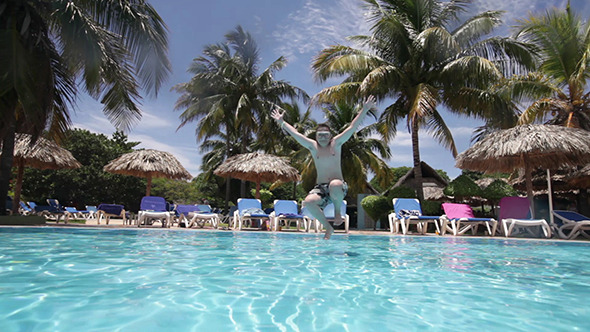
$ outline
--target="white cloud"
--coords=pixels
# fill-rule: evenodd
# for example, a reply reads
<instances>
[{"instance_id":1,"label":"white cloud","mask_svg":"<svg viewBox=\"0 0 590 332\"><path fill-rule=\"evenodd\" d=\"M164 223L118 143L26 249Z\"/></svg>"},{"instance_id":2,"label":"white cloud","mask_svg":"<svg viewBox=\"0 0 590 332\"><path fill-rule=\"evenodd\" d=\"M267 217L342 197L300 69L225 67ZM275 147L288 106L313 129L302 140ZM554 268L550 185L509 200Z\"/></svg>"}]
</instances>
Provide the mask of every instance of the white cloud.
<instances>
[{"instance_id":1,"label":"white cloud","mask_svg":"<svg viewBox=\"0 0 590 332\"><path fill-rule=\"evenodd\" d=\"M173 123L167 119L144 110L142 112L142 116L140 122L134 126L135 128L150 129L167 128L173 126Z\"/></svg>"},{"instance_id":2,"label":"white cloud","mask_svg":"<svg viewBox=\"0 0 590 332\"><path fill-rule=\"evenodd\" d=\"M551 1L543 0L533 0L511 1L483 0L475 0L472 5L472 14L490 10L499 10L505 12L502 19L509 27L516 23L516 20L523 19L529 16L530 12L536 15L545 12L545 10L555 7L560 8L565 8L567 0L555 0Z\"/></svg>"},{"instance_id":3,"label":"white cloud","mask_svg":"<svg viewBox=\"0 0 590 332\"><path fill-rule=\"evenodd\" d=\"M467 127L464 126L460 127L451 127L449 128L455 140L465 138L465 137L469 138L472 136L473 132L476 129L473 127Z\"/></svg>"},{"instance_id":4,"label":"white cloud","mask_svg":"<svg viewBox=\"0 0 590 332\"><path fill-rule=\"evenodd\" d=\"M345 42L348 36L368 33L369 27L364 17L363 11L358 0L323 1L320 3L316 1L307 0L302 8L289 15L285 24L272 34L278 44L274 52L283 55L292 60L303 54L313 54L328 46Z\"/></svg>"},{"instance_id":5,"label":"white cloud","mask_svg":"<svg viewBox=\"0 0 590 332\"><path fill-rule=\"evenodd\" d=\"M86 112L84 117L79 117L73 120L73 127L75 128L84 129L93 132L103 134L110 136L116 130L113 126L108 120L102 113L96 114L90 112Z\"/></svg>"}]
</instances>

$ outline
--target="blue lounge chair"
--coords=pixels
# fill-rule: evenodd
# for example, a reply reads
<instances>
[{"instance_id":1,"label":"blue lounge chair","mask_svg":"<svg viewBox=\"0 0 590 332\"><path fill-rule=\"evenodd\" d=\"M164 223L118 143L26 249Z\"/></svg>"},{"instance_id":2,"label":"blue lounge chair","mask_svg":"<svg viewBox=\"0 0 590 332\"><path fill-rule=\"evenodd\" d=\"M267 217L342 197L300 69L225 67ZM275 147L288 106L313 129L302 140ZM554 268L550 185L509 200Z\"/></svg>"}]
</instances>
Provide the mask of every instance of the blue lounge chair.
<instances>
[{"instance_id":1,"label":"blue lounge chair","mask_svg":"<svg viewBox=\"0 0 590 332\"><path fill-rule=\"evenodd\" d=\"M529 200L525 197L504 197L499 201L500 213L500 220L503 226L504 234L507 237L513 234L515 227L522 228L530 234L536 237L539 235L530 229L540 226L544 234L547 238L551 238L551 228L545 219L531 219L532 214Z\"/></svg>"},{"instance_id":2,"label":"blue lounge chair","mask_svg":"<svg viewBox=\"0 0 590 332\"><path fill-rule=\"evenodd\" d=\"M140 210L138 213L138 227L141 227L142 224L147 225L152 224L153 220L159 220L163 227L170 227L172 222L172 214L167 205L166 201L163 197L153 196L146 196L142 198L140 206Z\"/></svg>"},{"instance_id":3,"label":"blue lounge chair","mask_svg":"<svg viewBox=\"0 0 590 332\"><path fill-rule=\"evenodd\" d=\"M472 235L476 235L479 226L482 225L486 226L489 235L494 237L497 227L497 221L492 218L476 218L471 207L467 204L449 203L443 203L442 207L444 211L444 215L440 217L440 223L441 235L445 235L446 231L450 230L453 235L462 235L471 229Z\"/></svg>"},{"instance_id":4,"label":"blue lounge chair","mask_svg":"<svg viewBox=\"0 0 590 332\"><path fill-rule=\"evenodd\" d=\"M35 213L34 209L27 205L25 202L21 201L18 203L20 204L19 213L22 215L28 215L33 214Z\"/></svg>"},{"instance_id":5,"label":"blue lounge chair","mask_svg":"<svg viewBox=\"0 0 590 332\"><path fill-rule=\"evenodd\" d=\"M56 223L59 223L60 218L64 215L64 222L67 223L67 218L65 218L66 211L64 207L61 205L57 199L47 199L47 203L48 203L50 208L48 211L51 216L52 216L56 219Z\"/></svg>"},{"instance_id":6,"label":"blue lounge chair","mask_svg":"<svg viewBox=\"0 0 590 332\"><path fill-rule=\"evenodd\" d=\"M587 217L579 213L574 211L560 210L554 210L553 213L555 220L553 227L555 232L563 239L574 239L580 235L584 236L585 238L590 239L590 234L586 231L590 231L590 218Z\"/></svg>"},{"instance_id":7,"label":"blue lounge chair","mask_svg":"<svg viewBox=\"0 0 590 332\"><path fill-rule=\"evenodd\" d=\"M425 235L429 224L433 222L439 235L440 233L439 222L440 216L423 216L420 203L418 199L404 198L394 198L393 200L394 212L388 215L390 227L390 232L398 234L400 226L404 235L407 233L411 224L416 224L418 232Z\"/></svg>"},{"instance_id":8,"label":"blue lounge chair","mask_svg":"<svg viewBox=\"0 0 590 332\"><path fill-rule=\"evenodd\" d=\"M307 229L306 224L305 216L299 213L298 208L297 202L292 200L274 200L274 211L270 214L273 221L273 229L276 231L280 230L280 223L281 221L285 223L285 226L289 226L291 222L295 222L296 224L297 231L299 231L303 223L303 229Z\"/></svg>"},{"instance_id":9,"label":"blue lounge chair","mask_svg":"<svg viewBox=\"0 0 590 332\"><path fill-rule=\"evenodd\" d=\"M208 221L213 228L218 228L220 223L220 218L218 214L214 212L210 205L206 204L197 204L198 211L193 212L189 227L195 226L193 225L200 226L202 229Z\"/></svg>"},{"instance_id":10,"label":"blue lounge chair","mask_svg":"<svg viewBox=\"0 0 590 332\"><path fill-rule=\"evenodd\" d=\"M263 220L270 224L270 216L263 211L261 201L257 199L253 199L239 198L236 211L234 213L234 223L237 222L238 230L242 230L247 221L252 227L254 221L259 222L259 225L261 228Z\"/></svg>"},{"instance_id":11,"label":"blue lounge chair","mask_svg":"<svg viewBox=\"0 0 590 332\"><path fill-rule=\"evenodd\" d=\"M111 217L118 217L123 219L123 224L127 224L130 219L129 213L125 211L124 205L112 204L108 204L102 203L98 205L96 214L97 216L97 224L101 223L103 216L106 220L106 224L108 225Z\"/></svg>"},{"instance_id":12,"label":"blue lounge chair","mask_svg":"<svg viewBox=\"0 0 590 332\"><path fill-rule=\"evenodd\" d=\"M86 205L86 211L88 211L87 218L87 220L94 219L96 219L98 210L97 206L92 206Z\"/></svg>"},{"instance_id":13,"label":"blue lounge chair","mask_svg":"<svg viewBox=\"0 0 590 332\"><path fill-rule=\"evenodd\" d=\"M190 220L188 219L192 218L193 214L196 212L200 211L197 205L186 205L178 204L175 209L178 220L178 226L185 225L182 227L189 227Z\"/></svg>"},{"instance_id":14,"label":"blue lounge chair","mask_svg":"<svg viewBox=\"0 0 590 332\"><path fill-rule=\"evenodd\" d=\"M84 210L78 210L74 207L64 207L65 210L64 215L64 219L66 223L70 218L75 219L87 219L88 211Z\"/></svg>"}]
</instances>

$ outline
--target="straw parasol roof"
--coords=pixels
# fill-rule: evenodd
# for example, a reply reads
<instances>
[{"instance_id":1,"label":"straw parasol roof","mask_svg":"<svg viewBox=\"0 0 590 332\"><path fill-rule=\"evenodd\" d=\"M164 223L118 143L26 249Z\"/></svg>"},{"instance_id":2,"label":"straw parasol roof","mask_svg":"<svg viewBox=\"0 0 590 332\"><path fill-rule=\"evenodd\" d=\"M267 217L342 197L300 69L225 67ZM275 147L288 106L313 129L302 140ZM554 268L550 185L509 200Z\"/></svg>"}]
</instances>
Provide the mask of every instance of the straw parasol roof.
<instances>
[{"instance_id":1,"label":"straw parasol roof","mask_svg":"<svg viewBox=\"0 0 590 332\"><path fill-rule=\"evenodd\" d=\"M518 168L541 168L558 169L564 166L574 166L590 163L590 133L584 130L553 125L528 124L492 133L459 155L456 160L457 167L490 173L497 172L510 172Z\"/></svg>"},{"instance_id":2,"label":"straw parasol roof","mask_svg":"<svg viewBox=\"0 0 590 332\"><path fill-rule=\"evenodd\" d=\"M253 153L239 154L226 159L214 172L214 174L223 177L229 177L257 183L256 192L256 198L259 198L260 182L268 182L281 181L285 182L294 181L298 181L300 178L298 171L290 165L285 158L269 154L255 152Z\"/></svg>"},{"instance_id":3,"label":"straw parasol roof","mask_svg":"<svg viewBox=\"0 0 590 332\"><path fill-rule=\"evenodd\" d=\"M54 142L41 137L37 138L35 142L32 141L32 136L27 134L17 133L15 138L15 143L13 161L14 166L17 167L17 179L15 185L15 191L13 203L13 212L18 211L22 186L24 170L24 166L40 169L70 169L82 166L73 156L71 152L58 145Z\"/></svg>"},{"instance_id":4,"label":"straw parasol roof","mask_svg":"<svg viewBox=\"0 0 590 332\"><path fill-rule=\"evenodd\" d=\"M565 181L573 187L579 189L585 189L590 188L590 165L586 165L586 166L579 170L575 171L571 173L565 177Z\"/></svg>"},{"instance_id":5,"label":"straw parasol roof","mask_svg":"<svg viewBox=\"0 0 590 332\"><path fill-rule=\"evenodd\" d=\"M567 181L573 169L569 168L562 168L551 172L551 177L552 187L554 190L565 191L570 190L575 188ZM547 178L546 173L542 170L538 170L531 173L532 177L531 179L534 192L535 191L545 191L547 188ZM509 182L514 188L520 191L526 191L526 179L524 174L517 174L516 177Z\"/></svg>"},{"instance_id":6,"label":"straw parasol roof","mask_svg":"<svg viewBox=\"0 0 590 332\"><path fill-rule=\"evenodd\" d=\"M533 169L539 168L552 169L558 169L562 167L582 165L590 162L590 132L579 129L553 125L527 124L496 132L489 135L459 155L456 160L456 166L460 168L486 172L510 172L516 169L525 169L525 174L528 199L533 201L531 173Z\"/></svg>"},{"instance_id":7,"label":"straw parasol roof","mask_svg":"<svg viewBox=\"0 0 590 332\"><path fill-rule=\"evenodd\" d=\"M147 178L148 182L146 190L146 196L150 196L152 178L156 178L160 177L179 180L189 180L193 177L172 154L167 152L149 149L139 150L124 154L105 165L103 169L107 172L118 174L128 175Z\"/></svg>"},{"instance_id":8,"label":"straw parasol roof","mask_svg":"<svg viewBox=\"0 0 590 332\"><path fill-rule=\"evenodd\" d=\"M13 162L16 165L22 165L39 169L67 169L80 167L81 165L73 156L70 151L63 148L52 141L39 137L32 145L32 136L27 134L16 133Z\"/></svg>"}]
</instances>

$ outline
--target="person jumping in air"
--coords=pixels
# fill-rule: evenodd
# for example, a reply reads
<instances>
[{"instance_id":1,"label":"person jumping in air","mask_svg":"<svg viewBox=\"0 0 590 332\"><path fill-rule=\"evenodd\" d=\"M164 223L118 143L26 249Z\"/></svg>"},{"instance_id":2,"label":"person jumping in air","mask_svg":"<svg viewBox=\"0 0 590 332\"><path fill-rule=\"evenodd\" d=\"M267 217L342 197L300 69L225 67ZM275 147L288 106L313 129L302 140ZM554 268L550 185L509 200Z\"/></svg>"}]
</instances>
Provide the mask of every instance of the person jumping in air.
<instances>
[{"instance_id":1,"label":"person jumping in air","mask_svg":"<svg viewBox=\"0 0 590 332\"><path fill-rule=\"evenodd\" d=\"M376 107L374 96L369 96L364 102L361 110L348 127L333 138L328 124L318 124L315 140L310 139L300 133L283 119L284 111L276 109L272 112L272 117L277 121L279 125L301 145L310 151L313 158L317 173L317 184L308 194L304 201L304 205L312 216L321 222L326 229L324 239L329 239L335 229L328 223L323 210L330 202L334 202L335 216L334 226L342 225L341 205L348 189L342 173L341 162L341 153L343 144L350 139L362 122L368 111Z\"/></svg>"}]
</instances>

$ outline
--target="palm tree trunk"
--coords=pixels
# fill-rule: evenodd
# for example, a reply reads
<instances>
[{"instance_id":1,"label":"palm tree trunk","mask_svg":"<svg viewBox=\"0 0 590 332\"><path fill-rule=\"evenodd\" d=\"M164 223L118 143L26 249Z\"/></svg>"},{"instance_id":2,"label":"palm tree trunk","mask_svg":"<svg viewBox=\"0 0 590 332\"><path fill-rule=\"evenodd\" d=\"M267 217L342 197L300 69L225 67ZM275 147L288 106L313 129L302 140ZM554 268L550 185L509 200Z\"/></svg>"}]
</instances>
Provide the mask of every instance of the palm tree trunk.
<instances>
[{"instance_id":1,"label":"palm tree trunk","mask_svg":"<svg viewBox=\"0 0 590 332\"><path fill-rule=\"evenodd\" d=\"M412 125L412 130L411 134L412 138L413 160L414 167L413 172L414 170L414 176L416 185L415 185L417 196L420 202L424 202L423 184L421 164L419 148L418 124L415 120Z\"/></svg>"},{"instance_id":2,"label":"palm tree trunk","mask_svg":"<svg viewBox=\"0 0 590 332\"><path fill-rule=\"evenodd\" d=\"M226 180L225 204L225 211L229 211L229 203L231 191L231 185L230 187L231 182L231 178L229 176ZM226 125L226 159L230 157L230 153L231 151L230 147L229 134L227 133L228 129Z\"/></svg>"},{"instance_id":3,"label":"palm tree trunk","mask_svg":"<svg viewBox=\"0 0 590 332\"><path fill-rule=\"evenodd\" d=\"M17 169L17 178L14 189L13 206L12 210L12 214L18 214L18 212L20 204L20 199L22 187L23 178L24 174L24 162L22 161L18 162Z\"/></svg>"},{"instance_id":4,"label":"palm tree trunk","mask_svg":"<svg viewBox=\"0 0 590 332\"><path fill-rule=\"evenodd\" d=\"M247 153L247 134L245 130L242 139L241 153ZM245 180L241 180L240 193L240 197L242 198L246 198L246 182Z\"/></svg>"},{"instance_id":5,"label":"palm tree trunk","mask_svg":"<svg viewBox=\"0 0 590 332\"><path fill-rule=\"evenodd\" d=\"M16 123L15 114L16 102L14 103L8 103L7 108L2 108L2 112L6 111L8 115L6 117L7 120L6 133L2 141L2 153L0 157L0 215L7 215L6 206L6 199L8 195L9 188L12 171L13 158L16 132Z\"/></svg>"}]
</instances>

